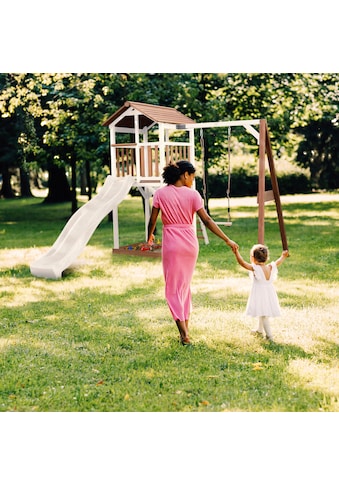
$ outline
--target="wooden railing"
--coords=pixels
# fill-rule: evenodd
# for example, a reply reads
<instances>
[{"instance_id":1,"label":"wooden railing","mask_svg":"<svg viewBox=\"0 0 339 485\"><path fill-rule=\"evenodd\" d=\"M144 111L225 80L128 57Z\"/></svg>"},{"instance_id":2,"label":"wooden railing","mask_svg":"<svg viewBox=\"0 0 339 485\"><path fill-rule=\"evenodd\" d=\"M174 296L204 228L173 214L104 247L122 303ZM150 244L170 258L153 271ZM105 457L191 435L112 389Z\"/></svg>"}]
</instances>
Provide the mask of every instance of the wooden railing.
<instances>
[{"instance_id":1,"label":"wooden railing","mask_svg":"<svg viewBox=\"0 0 339 485\"><path fill-rule=\"evenodd\" d=\"M135 150L136 144L132 143L130 144L119 144L115 145L116 155L116 176L121 177L129 175L134 176L136 175L135 158Z\"/></svg>"},{"instance_id":2,"label":"wooden railing","mask_svg":"<svg viewBox=\"0 0 339 485\"><path fill-rule=\"evenodd\" d=\"M135 143L117 144L114 145L116 153L116 177L123 177L129 175L136 176L137 174L135 150L136 150L136 144ZM148 144L140 147L140 176L144 178L159 178L161 175L160 158L159 145ZM183 145L165 145L165 163L167 164L176 162L180 160L190 160L190 155L189 146Z\"/></svg>"}]
</instances>

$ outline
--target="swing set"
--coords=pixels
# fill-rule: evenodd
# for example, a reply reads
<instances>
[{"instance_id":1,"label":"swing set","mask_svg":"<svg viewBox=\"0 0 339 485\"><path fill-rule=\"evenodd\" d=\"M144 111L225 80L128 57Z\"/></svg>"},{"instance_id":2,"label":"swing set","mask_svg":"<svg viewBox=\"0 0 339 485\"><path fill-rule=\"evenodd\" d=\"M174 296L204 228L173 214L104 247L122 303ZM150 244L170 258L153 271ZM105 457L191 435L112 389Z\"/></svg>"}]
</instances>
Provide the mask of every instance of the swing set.
<instances>
[{"instance_id":1,"label":"swing set","mask_svg":"<svg viewBox=\"0 0 339 485\"><path fill-rule=\"evenodd\" d=\"M203 133L203 128L228 127L228 133L227 139L228 143L228 173L226 193L227 203L227 214L228 216L226 221L215 221L217 225L232 226L231 213L231 149L230 145L231 135L231 127L241 125L256 138L259 145L259 163L258 186L258 194L257 198L258 204L258 244L264 244L265 221L265 203L274 200L276 207L282 244L284 250L288 248L283 216L281 205L279 189L275 169L272 151L266 119L255 120L244 121L200 123L196 126L200 128L200 136L201 156L203 164L203 196L206 209L207 207L207 191L205 159L205 145ZM265 190L265 159L267 157L271 178L272 190ZM209 243L207 232L201 220L199 219L201 231L206 244ZM252 127L259 124L259 132Z\"/></svg>"}]
</instances>

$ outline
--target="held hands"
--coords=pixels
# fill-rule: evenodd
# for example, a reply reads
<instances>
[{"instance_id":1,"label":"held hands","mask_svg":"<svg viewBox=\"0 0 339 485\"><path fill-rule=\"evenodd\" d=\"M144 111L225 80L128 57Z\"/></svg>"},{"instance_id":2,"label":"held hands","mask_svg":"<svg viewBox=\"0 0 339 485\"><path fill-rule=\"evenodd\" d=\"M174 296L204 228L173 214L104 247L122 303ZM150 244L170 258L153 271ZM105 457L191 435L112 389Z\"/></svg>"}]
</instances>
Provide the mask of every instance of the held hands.
<instances>
[{"instance_id":1,"label":"held hands","mask_svg":"<svg viewBox=\"0 0 339 485\"><path fill-rule=\"evenodd\" d=\"M239 247L237 244L231 248L233 253L236 254L237 254L238 250L239 252Z\"/></svg>"},{"instance_id":2,"label":"held hands","mask_svg":"<svg viewBox=\"0 0 339 485\"><path fill-rule=\"evenodd\" d=\"M235 242L233 240L229 239L226 244L231 248L234 253L239 249L239 245Z\"/></svg>"},{"instance_id":3,"label":"held hands","mask_svg":"<svg viewBox=\"0 0 339 485\"><path fill-rule=\"evenodd\" d=\"M282 257L286 258L290 256L289 251L290 250L283 250L282 253Z\"/></svg>"}]
</instances>

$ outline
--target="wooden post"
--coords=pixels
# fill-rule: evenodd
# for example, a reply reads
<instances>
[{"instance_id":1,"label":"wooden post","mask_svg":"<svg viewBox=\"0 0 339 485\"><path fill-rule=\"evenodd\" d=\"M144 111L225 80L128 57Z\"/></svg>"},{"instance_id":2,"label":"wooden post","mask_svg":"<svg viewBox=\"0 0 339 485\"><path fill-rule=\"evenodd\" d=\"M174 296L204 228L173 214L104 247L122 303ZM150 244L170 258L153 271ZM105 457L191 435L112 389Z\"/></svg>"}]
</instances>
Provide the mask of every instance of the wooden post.
<instances>
[{"instance_id":1,"label":"wooden post","mask_svg":"<svg viewBox=\"0 0 339 485\"><path fill-rule=\"evenodd\" d=\"M266 120L262 119L261 118L259 128L259 166L258 189L258 244L264 244L264 234L265 230L264 223L265 201L265 163L266 141Z\"/></svg>"},{"instance_id":2,"label":"wooden post","mask_svg":"<svg viewBox=\"0 0 339 485\"><path fill-rule=\"evenodd\" d=\"M266 149L270 171L272 187L278 218L282 244L283 249L287 251L288 247L285 229L283 215L281 205L279 188L277 180L273 158L272 150L267 125L266 126Z\"/></svg>"}]
</instances>

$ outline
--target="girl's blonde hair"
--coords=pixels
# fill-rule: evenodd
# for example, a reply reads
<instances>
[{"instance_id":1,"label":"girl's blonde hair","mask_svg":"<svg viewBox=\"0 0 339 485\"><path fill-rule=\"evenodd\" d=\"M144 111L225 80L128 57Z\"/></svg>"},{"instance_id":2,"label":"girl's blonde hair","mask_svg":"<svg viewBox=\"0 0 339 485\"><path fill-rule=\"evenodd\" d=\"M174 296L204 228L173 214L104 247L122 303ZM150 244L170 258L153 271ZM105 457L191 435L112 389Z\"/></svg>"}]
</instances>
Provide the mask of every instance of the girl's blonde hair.
<instances>
[{"instance_id":1,"label":"girl's blonde hair","mask_svg":"<svg viewBox=\"0 0 339 485\"><path fill-rule=\"evenodd\" d=\"M260 244L256 244L251 248L250 255L251 256L257 261L261 263L263 263L267 261L269 257L269 252L268 248L264 245Z\"/></svg>"}]
</instances>

